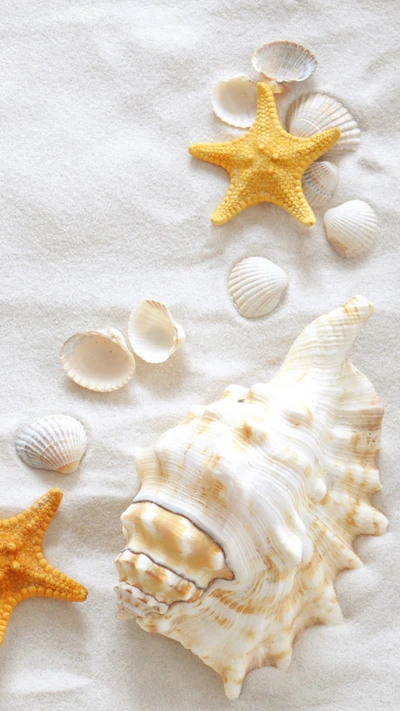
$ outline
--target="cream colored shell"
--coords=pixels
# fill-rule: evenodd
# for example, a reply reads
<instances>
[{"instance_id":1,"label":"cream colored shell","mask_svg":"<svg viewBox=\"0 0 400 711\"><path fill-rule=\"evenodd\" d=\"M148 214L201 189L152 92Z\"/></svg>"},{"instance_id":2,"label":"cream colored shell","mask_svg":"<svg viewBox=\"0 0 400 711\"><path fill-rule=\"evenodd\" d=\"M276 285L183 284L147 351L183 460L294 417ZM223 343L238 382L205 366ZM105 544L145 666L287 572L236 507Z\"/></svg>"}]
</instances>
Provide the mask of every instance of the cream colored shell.
<instances>
[{"instance_id":1,"label":"cream colored shell","mask_svg":"<svg viewBox=\"0 0 400 711\"><path fill-rule=\"evenodd\" d=\"M131 312L128 329L129 340L134 353L149 363L160 363L165 361L179 348L184 344L185 334L182 326L175 322L170 311L165 304L152 300L145 300Z\"/></svg>"},{"instance_id":2,"label":"cream colored shell","mask_svg":"<svg viewBox=\"0 0 400 711\"><path fill-rule=\"evenodd\" d=\"M229 292L240 314L247 318L257 318L267 315L276 307L288 282L286 274L281 268L266 258L260 257L250 257L242 260L234 266L229 276L228 283Z\"/></svg>"},{"instance_id":3,"label":"cream colored shell","mask_svg":"<svg viewBox=\"0 0 400 711\"><path fill-rule=\"evenodd\" d=\"M269 383L259 383L250 388L232 385L211 405L193 408L186 419L138 457L137 468L142 487L122 518L126 545L116 564L122 578L117 590L122 617L133 616L142 628L177 640L221 675L228 698L238 698L246 673L265 664L287 669L291 661L293 640L301 630L314 624L337 624L342 618L333 580L342 569L359 567L362 563L352 547L355 536L384 533L388 520L371 505L371 496L381 489L377 467L383 406L368 378L352 365L347 355L357 334L374 310L365 298L358 296L310 324L298 337L279 371Z\"/></svg>"},{"instance_id":4,"label":"cream colored shell","mask_svg":"<svg viewBox=\"0 0 400 711\"><path fill-rule=\"evenodd\" d=\"M338 172L336 166L328 161L315 161L305 172L302 180L303 192L308 202L313 206L318 207L323 205L330 200L337 186L338 180Z\"/></svg>"},{"instance_id":5,"label":"cream colored shell","mask_svg":"<svg viewBox=\"0 0 400 711\"><path fill-rule=\"evenodd\" d=\"M228 79L220 80L216 85L213 92L212 103L214 112L221 120L230 125L241 128L246 128L251 126L256 118L257 102L257 84L244 75L238 75Z\"/></svg>"},{"instance_id":6,"label":"cream colored shell","mask_svg":"<svg viewBox=\"0 0 400 711\"><path fill-rule=\"evenodd\" d=\"M254 52L252 61L254 68L268 80L274 90L278 93L282 90L282 83L300 82L305 80L311 76L317 67L317 60L310 50L297 43L283 40L279 40L262 45Z\"/></svg>"},{"instance_id":7,"label":"cream colored shell","mask_svg":"<svg viewBox=\"0 0 400 711\"><path fill-rule=\"evenodd\" d=\"M301 137L308 137L334 127L340 128L341 137L329 151L326 155L332 156L347 151L353 151L357 149L360 142L361 133L357 123L347 109L340 102L326 94L316 93L301 96L290 105L286 119L287 130L292 134Z\"/></svg>"},{"instance_id":8,"label":"cream colored shell","mask_svg":"<svg viewBox=\"0 0 400 711\"><path fill-rule=\"evenodd\" d=\"M16 451L21 460L30 467L54 471L66 474L74 472L78 467L87 445L87 436L83 425L73 417L62 415L52 415L43 418L31 425L25 427L16 440Z\"/></svg>"},{"instance_id":9,"label":"cream colored shell","mask_svg":"<svg viewBox=\"0 0 400 711\"><path fill-rule=\"evenodd\" d=\"M324 216L324 223L327 236L329 241L334 249L342 256L348 258L353 258L362 254L370 248L376 235L377 227L377 215L369 204L360 200L353 200L342 204L327 211Z\"/></svg>"}]
</instances>

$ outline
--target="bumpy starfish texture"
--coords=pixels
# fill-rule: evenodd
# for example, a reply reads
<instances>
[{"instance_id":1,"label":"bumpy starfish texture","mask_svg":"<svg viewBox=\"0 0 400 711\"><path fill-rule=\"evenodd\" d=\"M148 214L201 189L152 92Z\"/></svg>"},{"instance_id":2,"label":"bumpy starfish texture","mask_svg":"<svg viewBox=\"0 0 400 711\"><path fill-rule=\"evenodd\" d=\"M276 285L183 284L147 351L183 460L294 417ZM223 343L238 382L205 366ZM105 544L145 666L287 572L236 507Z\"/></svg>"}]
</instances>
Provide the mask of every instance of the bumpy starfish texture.
<instances>
[{"instance_id":1,"label":"bumpy starfish texture","mask_svg":"<svg viewBox=\"0 0 400 711\"><path fill-rule=\"evenodd\" d=\"M49 523L55 515L63 496L62 492L57 489L52 489L31 505L28 509L12 518L0 520L0 647L2 643L10 615L17 604L30 597L42 596L77 602L84 601L88 594L86 588L59 571L47 562L42 553L42 540Z\"/></svg>"},{"instance_id":2,"label":"bumpy starfish texture","mask_svg":"<svg viewBox=\"0 0 400 711\"><path fill-rule=\"evenodd\" d=\"M298 137L286 132L280 123L272 90L267 83L259 83L256 121L244 135L229 142L211 143L198 143L190 145L189 152L199 159L221 166L227 170L231 179L230 187L224 199L210 218L215 225L223 225L247 207L260 202L271 202L283 208L292 215L303 225L308 227L314 224L316 219L302 191L302 177L306 169L318 158L333 146L340 139L340 128L333 128L307 138Z\"/></svg>"}]
</instances>

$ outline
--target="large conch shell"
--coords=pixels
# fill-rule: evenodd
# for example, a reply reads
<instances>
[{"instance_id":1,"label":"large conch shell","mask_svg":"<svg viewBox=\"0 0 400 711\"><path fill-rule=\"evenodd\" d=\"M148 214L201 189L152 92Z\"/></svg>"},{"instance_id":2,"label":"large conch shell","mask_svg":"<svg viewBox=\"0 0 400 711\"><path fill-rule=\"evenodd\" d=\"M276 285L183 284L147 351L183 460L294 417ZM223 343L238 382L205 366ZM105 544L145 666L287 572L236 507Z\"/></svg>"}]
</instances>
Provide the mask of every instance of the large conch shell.
<instances>
[{"instance_id":1,"label":"large conch shell","mask_svg":"<svg viewBox=\"0 0 400 711\"><path fill-rule=\"evenodd\" d=\"M138 458L137 466L142 488L121 518L127 546L115 562L122 578L117 590L121 617L135 616L141 628L178 640L222 676L228 698L238 698L246 673L267 664L287 670L291 659L293 639L304 628L318 623L337 624L342 618L333 583L338 571L362 565L351 544L359 534L383 534L388 520L370 504L371 496L381 488L375 461L379 448L383 406L368 379L351 364L347 354L357 334L374 310L365 298L358 296L310 324L296 340L280 370L268 384L260 383L250 388L231 385L218 401L207 407L195 407L183 423L172 429Z\"/></svg>"}]
</instances>

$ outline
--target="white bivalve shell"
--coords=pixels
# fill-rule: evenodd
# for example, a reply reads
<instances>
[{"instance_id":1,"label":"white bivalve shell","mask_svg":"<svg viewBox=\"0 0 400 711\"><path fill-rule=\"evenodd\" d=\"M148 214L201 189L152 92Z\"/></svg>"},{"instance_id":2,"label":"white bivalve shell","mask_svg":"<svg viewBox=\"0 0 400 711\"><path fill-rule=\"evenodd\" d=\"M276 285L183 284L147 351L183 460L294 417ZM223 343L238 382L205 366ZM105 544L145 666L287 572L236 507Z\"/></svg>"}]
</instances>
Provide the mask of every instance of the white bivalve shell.
<instances>
[{"instance_id":1,"label":"white bivalve shell","mask_svg":"<svg viewBox=\"0 0 400 711\"><path fill-rule=\"evenodd\" d=\"M247 318L259 318L271 312L277 305L288 282L286 274L280 267L263 257L250 257L240 261L232 270L229 276L228 284L229 292L240 314Z\"/></svg>"},{"instance_id":2,"label":"white bivalve shell","mask_svg":"<svg viewBox=\"0 0 400 711\"><path fill-rule=\"evenodd\" d=\"M337 186L338 180L338 172L336 166L327 161L316 161L306 170L303 176L302 185L304 194L308 202L313 206L317 207L323 205L330 200Z\"/></svg>"},{"instance_id":3,"label":"white bivalve shell","mask_svg":"<svg viewBox=\"0 0 400 711\"><path fill-rule=\"evenodd\" d=\"M127 346L124 338L120 332L112 328L97 331L93 330L75 334L66 341L62 347L60 355L62 365L68 376L76 383L90 390L101 392L109 392L119 389L129 381L135 372L135 360Z\"/></svg>"},{"instance_id":4,"label":"white bivalve shell","mask_svg":"<svg viewBox=\"0 0 400 711\"><path fill-rule=\"evenodd\" d=\"M343 152L356 150L360 142L361 132L356 122L349 112L339 101L325 94L316 93L301 96L290 105L286 119L287 132L300 137L308 137L337 126L341 132L341 136L337 143L325 155L335 155Z\"/></svg>"},{"instance_id":5,"label":"white bivalve shell","mask_svg":"<svg viewBox=\"0 0 400 711\"><path fill-rule=\"evenodd\" d=\"M370 248L376 234L377 228L377 218L376 214L370 205L363 201L359 200L352 200L330 209L324 214L324 221L327 237L333 248L344 257L349 258L357 257Z\"/></svg>"},{"instance_id":6,"label":"white bivalve shell","mask_svg":"<svg viewBox=\"0 0 400 711\"><path fill-rule=\"evenodd\" d=\"M62 415L52 415L43 418L31 425L25 427L16 440L16 451L21 460L30 467L60 472L66 474L74 472L78 467L87 445L87 436L83 425L73 417Z\"/></svg>"},{"instance_id":7,"label":"white bivalve shell","mask_svg":"<svg viewBox=\"0 0 400 711\"><path fill-rule=\"evenodd\" d=\"M163 634L182 643L222 676L228 698L237 698L247 672L267 664L286 670L291 661L293 639L303 629L314 624L337 624L342 618L333 579L341 570L362 565L352 546L358 534L382 534L388 520L371 505L371 496L381 489L375 458L379 451L383 406L370 381L349 362L348 351L362 326L374 311L367 299L358 296L310 324L296 340L279 371L268 384L259 383L250 388L233 385L227 388L220 399L207 407L195 407L181 424L165 433L154 446L144 451L135 462L142 488L122 517L125 546L116 563L122 581L116 586L121 617L133 617L144 630Z\"/></svg>"},{"instance_id":8,"label":"white bivalve shell","mask_svg":"<svg viewBox=\"0 0 400 711\"><path fill-rule=\"evenodd\" d=\"M257 85L245 75L239 75L231 78L219 81L216 85L213 92L212 103L214 112L221 120L230 125L241 128L246 128L251 126L256 118L257 102Z\"/></svg>"},{"instance_id":9,"label":"white bivalve shell","mask_svg":"<svg viewBox=\"0 0 400 711\"><path fill-rule=\"evenodd\" d=\"M297 43L283 40L279 40L262 45L254 52L252 60L254 68L268 80L273 90L279 93L283 90L281 85L284 83L299 82L304 81L312 75L317 66L317 60L310 50Z\"/></svg>"},{"instance_id":10,"label":"white bivalve shell","mask_svg":"<svg viewBox=\"0 0 400 711\"><path fill-rule=\"evenodd\" d=\"M175 322L168 308L162 303L150 300L145 300L137 308L133 310L130 316L128 329L129 341L134 352L147 363L159 363L164 362L183 344L185 337L183 328Z\"/></svg>"}]
</instances>

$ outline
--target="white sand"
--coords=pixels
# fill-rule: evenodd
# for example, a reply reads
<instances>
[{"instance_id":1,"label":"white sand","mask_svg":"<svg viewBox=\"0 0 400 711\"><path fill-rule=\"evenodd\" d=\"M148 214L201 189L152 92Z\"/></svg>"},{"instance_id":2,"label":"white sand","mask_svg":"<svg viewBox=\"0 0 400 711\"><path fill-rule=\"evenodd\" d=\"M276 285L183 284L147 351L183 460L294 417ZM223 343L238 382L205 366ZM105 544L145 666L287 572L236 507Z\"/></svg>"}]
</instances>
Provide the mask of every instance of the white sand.
<instances>
[{"instance_id":1,"label":"white sand","mask_svg":"<svg viewBox=\"0 0 400 711\"><path fill-rule=\"evenodd\" d=\"M1 273L1 477L0 516L8 516L25 507L51 486L60 486L66 496L44 542L47 559L91 589L87 604L75 605L42 599L27 600L14 611L0 656L0 707L12 711L219 711L229 709L288 711L398 711L400 704L398 664L399 616L399 487L398 483L399 397L398 342L400 297L399 293L398 226L399 5L394 0L353 2L208 0L145 1L133 0L3 0L1 11L0 73ZM319 314L362 293L375 303L376 312L353 348L352 362L369 376L386 405L381 461L382 492L374 502L390 519L389 533L381 538L363 537L355 545L365 567L339 576L336 584L346 623L338 627L313 627L298 639L288 674L267 667L250 674L235 705L225 699L220 677L178 644L116 620L114 556L122 547L119 518L137 488L134 455L184 416L192 404L213 401L229 382L249 385L273 375L299 331ZM251 70L251 53L260 43L278 38L296 39L314 50L320 63L315 76L280 101L284 112L293 95L317 89L336 95L350 108L364 132L360 150L339 160L340 183L331 206L352 198L367 199L379 213L379 232L372 252L356 261L345 261L332 250L324 234L320 210L317 225L308 232L279 208L265 204L250 208L222 228L214 228L208 219L229 185L225 171L190 158L186 149L191 141L226 139L236 133L214 118L210 105L211 88L219 78ZM147 366L138 360L136 378L120 392L104 395L86 392L65 378L57 356L62 342L75 331L112 325L126 333L129 310L144 297L163 299L186 329L188 344L165 365ZM14 434L21 425L53 411L77 416L88 428L90 443L80 470L69 476L28 470L14 452ZM228 296L226 282L230 268L240 257L263 255L287 270L290 283L286 299L271 316L253 323L239 317Z\"/></svg>"}]
</instances>

